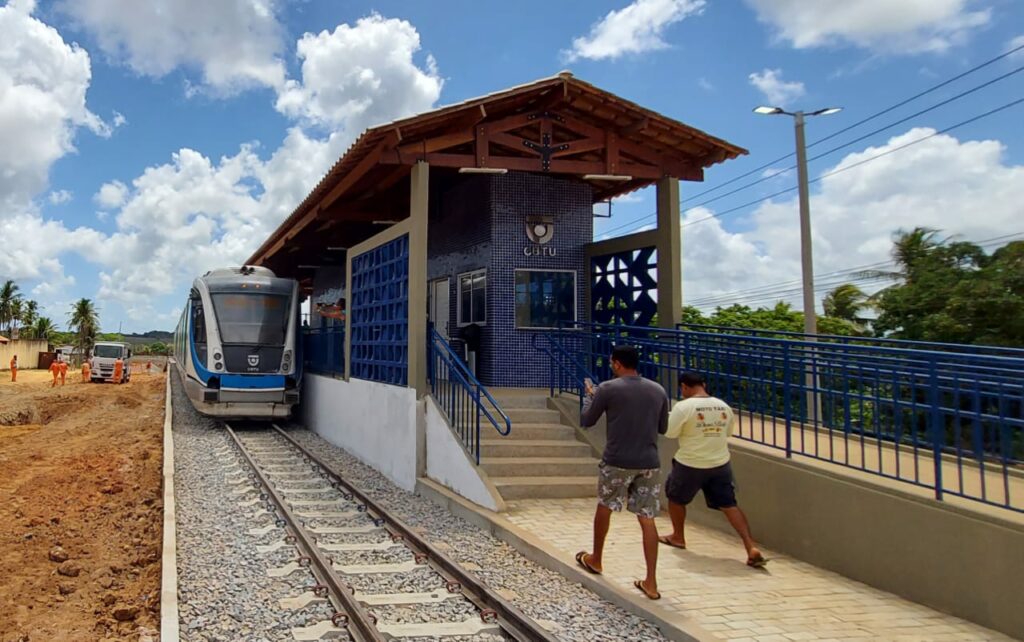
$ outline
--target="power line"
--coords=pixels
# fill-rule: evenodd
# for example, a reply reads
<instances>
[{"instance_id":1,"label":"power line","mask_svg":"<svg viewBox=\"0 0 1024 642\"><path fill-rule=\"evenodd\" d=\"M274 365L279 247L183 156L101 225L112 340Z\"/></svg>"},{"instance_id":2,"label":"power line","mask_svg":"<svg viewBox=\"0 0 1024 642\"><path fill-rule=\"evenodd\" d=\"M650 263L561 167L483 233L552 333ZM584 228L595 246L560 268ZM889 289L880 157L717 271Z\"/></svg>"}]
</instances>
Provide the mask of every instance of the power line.
<instances>
[{"instance_id":1,"label":"power line","mask_svg":"<svg viewBox=\"0 0 1024 642\"><path fill-rule=\"evenodd\" d=\"M1024 102L1024 98L1021 98L932 133L928 135L849 165L833 170L808 181L809 185L828 178L905 149L935 137L949 132L1005 110ZM796 191L798 187L794 186L758 199L687 223L683 223L680 227L685 227L716 218L720 218L734 212L771 199L777 196Z\"/></svg>"},{"instance_id":2,"label":"power line","mask_svg":"<svg viewBox=\"0 0 1024 642\"><path fill-rule=\"evenodd\" d=\"M839 145L831 148L824 152L808 158L808 162L815 161L897 126L970 95L1020 72L1024 70L1023 65L1009 72L940 102ZM784 169L776 171L761 178L714 197L701 202L688 209L693 209L704 206L779 176L798 167L794 165ZM822 139L819 143L826 139Z\"/></svg>"},{"instance_id":3,"label":"power line","mask_svg":"<svg viewBox=\"0 0 1024 642\"><path fill-rule=\"evenodd\" d=\"M910 97L892 105L818 140L808 144L808 149L849 131L896 109L927 95L1012 55L1024 49L1024 44L1022 44L944 81L930 87ZM694 200L769 167L780 161L785 160L796 154L792 152L781 157L722 183L712 188L702 191L683 201Z\"/></svg>"},{"instance_id":4,"label":"power line","mask_svg":"<svg viewBox=\"0 0 1024 642\"><path fill-rule=\"evenodd\" d=\"M726 303L750 302L799 294L801 290L798 279L763 285L753 288L699 297L687 304L696 307L709 307ZM816 280L815 291L824 290L847 283L865 283L881 280L892 280L891 276L884 274L872 274L867 271L897 265L893 259L834 271L821 275L822 281ZM973 242L980 247L985 248L999 244L1010 239L1024 235L1024 231L1019 231ZM852 279L841 279L845 276L852 276Z\"/></svg>"},{"instance_id":5,"label":"power line","mask_svg":"<svg viewBox=\"0 0 1024 642\"><path fill-rule=\"evenodd\" d=\"M942 88L1012 55L1024 49L1022 44L944 81L930 87L910 97L866 117L852 124L807 145L808 149L827 141ZM840 146L810 158L809 161L815 160L914 118L950 103L1008 77L1022 71L1024 67L1020 67L960 94L872 132ZM687 199L683 199L680 204L691 202L760 171L766 169L779 162L792 157L795 153L789 153L711 188L698 193ZM748 188L792 170L796 166L791 166L724 194L687 209L694 209ZM607 230L608 234L654 217L657 213L653 213Z\"/></svg>"}]
</instances>

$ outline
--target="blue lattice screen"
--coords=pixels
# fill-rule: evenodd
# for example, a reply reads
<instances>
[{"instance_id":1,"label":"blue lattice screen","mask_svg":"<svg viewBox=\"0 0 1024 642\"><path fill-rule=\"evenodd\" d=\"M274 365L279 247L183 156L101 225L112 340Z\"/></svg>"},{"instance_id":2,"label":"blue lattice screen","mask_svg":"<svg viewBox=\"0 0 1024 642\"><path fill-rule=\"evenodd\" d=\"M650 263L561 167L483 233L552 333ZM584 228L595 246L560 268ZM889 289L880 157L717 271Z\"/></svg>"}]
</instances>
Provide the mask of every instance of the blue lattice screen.
<instances>
[{"instance_id":1,"label":"blue lattice screen","mask_svg":"<svg viewBox=\"0 0 1024 642\"><path fill-rule=\"evenodd\" d=\"M350 308L351 320L351 376L360 379L405 386L408 379L408 322L409 240L407 234L357 256L352 259L352 287Z\"/></svg>"},{"instance_id":2,"label":"blue lattice screen","mask_svg":"<svg viewBox=\"0 0 1024 642\"><path fill-rule=\"evenodd\" d=\"M597 323L645 326L652 324L657 311L657 251L654 246L640 249L592 257L591 262L591 290L592 320Z\"/></svg>"}]
</instances>

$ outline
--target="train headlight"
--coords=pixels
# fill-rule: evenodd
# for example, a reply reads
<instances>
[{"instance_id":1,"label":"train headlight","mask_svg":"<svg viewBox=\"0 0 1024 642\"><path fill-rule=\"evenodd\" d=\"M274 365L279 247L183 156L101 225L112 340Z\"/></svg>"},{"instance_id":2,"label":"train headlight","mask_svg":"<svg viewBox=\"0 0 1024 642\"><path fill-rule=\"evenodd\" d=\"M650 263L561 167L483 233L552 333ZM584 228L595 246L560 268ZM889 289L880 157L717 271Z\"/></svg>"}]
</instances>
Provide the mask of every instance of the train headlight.
<instances>
[{"instance_id":1,"label":"train headlight","mask_svg":"<svg viewBox=\"0 0 1024 642\"><path fill-rule=\"evenodd\" d=\"M215 368L218 372L219 371L223 369L223 364L219 362L215 363Z\"/></svg>"},{"instance_id":2,"label":"train headlight","mask_svg":"<svg viewBox=\"0 0 1024 642\"><path fill-rule=\"evenodd\" d=\"M215 361L219 361L223 358L222 357L221 353L217 352L215 352L213 356Z\"/></svg>"}]
</instances>

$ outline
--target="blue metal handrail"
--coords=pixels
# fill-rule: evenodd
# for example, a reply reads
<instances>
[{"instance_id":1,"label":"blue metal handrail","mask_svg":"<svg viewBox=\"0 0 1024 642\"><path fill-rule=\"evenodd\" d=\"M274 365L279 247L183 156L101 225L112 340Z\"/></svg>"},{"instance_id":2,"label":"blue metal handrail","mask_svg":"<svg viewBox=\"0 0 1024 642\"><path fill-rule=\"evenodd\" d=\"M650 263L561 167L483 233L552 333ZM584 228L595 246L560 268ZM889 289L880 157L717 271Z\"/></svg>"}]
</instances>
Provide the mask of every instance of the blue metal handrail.
<instances>
[{"instance_id":1,"label":"blue metal handrail","mask_svg":"<svg viewBox=\"0 0 1024 642\"><path fill-rule=\"evenodd\" d=\"M494 398L473 374L448 343L434 328L430 328L430 353L428 361L429 376L433 397L448 417L450 423L469 453L474 457L478 465L480 460L480 437L481 417L486 418L499 435L506 436L511 433L511 420ZM499 416L493 415L484 402L488 402Z\"/></svg>"},{"instance_id":2,"label":"blue metal handrail","mask_svg":"<svg viewBox=\"0 0 1024 642\"><path fill-rule=\"evenodd\" d=\"M553 336L559 336L564 333L560 330L553 334L535 334L531 341L532 345L536 350L546 353L549 358L549 383L550 395L554 397L557 387L559 392L570 392L578 395L581 409L585 393L585 379L589 378L593 382L597 381L596 377L559 342L554 340ZM571 388L567 388L564 384L566 378L575 385ZM560 376L556 376L556 369ZM556 378L559 383L556 387Z\"/></svg>"},{"instance_id":3,"label":"blue metal handrail","mask_svg":"<svg viewBox=\"0 0 1024 642\"><path fill-rule=\"evenodd\" d=\"M551 388L573 378L579 388L580 371L608 378L611 347L621 342L636 346L641 353L640 373L663 384L671 396L677 396L675 374L681 370L702 371L714 392L739 411L736 437L785 451L786 456L801 455L931 489L937 499L952 495L1024 513L1024 489L1020 484L1024 459L1024 359L1007 353L971 352L971 345L949 350L923 343L832 343L785 338L592 323L573 323L569 329L553 332L533 345L551 358Z\"/></svg>"},{"instance_id":4,"label":"blue metal handrail","mask_svg":"<svg viewBox=\"0 0 1024 642\"><path fill-rule=\"evenodd\" d=\"M678 323L675 328L677 331L771 338L781 338L848 345L858 345L884 347L900 347L919 350L992 355L1024 358L1024 348L988 345L958 344L901 339L850 335L810 334L793 331L686 323Z\"/></svg>"}]
</instances>

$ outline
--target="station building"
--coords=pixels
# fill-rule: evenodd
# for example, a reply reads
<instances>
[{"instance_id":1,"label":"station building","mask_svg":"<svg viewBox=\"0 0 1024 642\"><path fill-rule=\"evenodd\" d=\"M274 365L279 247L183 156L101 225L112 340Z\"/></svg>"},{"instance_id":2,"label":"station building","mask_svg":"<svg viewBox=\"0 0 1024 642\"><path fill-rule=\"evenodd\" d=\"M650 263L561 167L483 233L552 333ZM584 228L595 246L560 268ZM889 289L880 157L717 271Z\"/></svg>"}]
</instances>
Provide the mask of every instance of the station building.
<instances>
[{"instance_id":1,"label":"station building","mask_svg":"<svg viewBox=\"0 0 1024 642\"><path fill-rule=\"evenodd\" d=\"M535 335L586 321L675 327L681 312L680 181L702 181L705 168L747 153L741 148L577 79L569 73L562 74L372 128L364 133L248 261L297 280L311 304L305 359L303 418L308 426L409 489L432 468L443 469L449 487L472 497L463 485L477 483L479 447L454 427L454 414L466 411L451 399L447 406L433 398L437 363L460 371L464 362L482 387L490 389L546 387L550 364L533 346ZM653 184L657 188L657 217L653 229L603 241L594 240L594 220L614 198ZM318 315L318 304L344 306L344 323ZM447 436L434 425L447 424Z\"/></svg>"}]
</instances>

